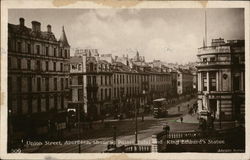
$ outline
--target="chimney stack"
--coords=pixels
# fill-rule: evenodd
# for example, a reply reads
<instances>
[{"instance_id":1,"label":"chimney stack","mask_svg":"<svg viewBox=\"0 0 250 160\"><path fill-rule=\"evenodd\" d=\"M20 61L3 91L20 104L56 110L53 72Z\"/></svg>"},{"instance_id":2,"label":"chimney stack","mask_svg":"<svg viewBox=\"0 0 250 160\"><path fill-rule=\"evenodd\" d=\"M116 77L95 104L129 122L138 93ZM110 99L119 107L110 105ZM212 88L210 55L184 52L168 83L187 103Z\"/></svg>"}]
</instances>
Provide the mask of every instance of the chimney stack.
<instances>
[{"instance_id":1,"label":"chimney stack","mask_svg":"<svg viewBox=\"0 0 250 160\"><path fill-rule=\"evenodd\" d=\"M47 32L51 33L51 25L47 25Z\"/></svg>"},{"instance_id":2,"label":"chimney stack","mask_svg":"<svg viewBox=\"0 0 250 160\"><path fill-rule=\"evenodd\" d=\"M25 22L24 18L21 17L19 20L21 28L22 27L24 27L24 22Z\"/></svg>"},{"instance_id":3,"label":"chimney stack","mask_svg":"<svg viewBox=\"0 0 250 160\"><path fill-rule=\"evenodd\" d=\"M41 31L41 23L36 21L32 21L31 24L32 22L32 31L39 32Z\"/></svg>"}]
</instances>

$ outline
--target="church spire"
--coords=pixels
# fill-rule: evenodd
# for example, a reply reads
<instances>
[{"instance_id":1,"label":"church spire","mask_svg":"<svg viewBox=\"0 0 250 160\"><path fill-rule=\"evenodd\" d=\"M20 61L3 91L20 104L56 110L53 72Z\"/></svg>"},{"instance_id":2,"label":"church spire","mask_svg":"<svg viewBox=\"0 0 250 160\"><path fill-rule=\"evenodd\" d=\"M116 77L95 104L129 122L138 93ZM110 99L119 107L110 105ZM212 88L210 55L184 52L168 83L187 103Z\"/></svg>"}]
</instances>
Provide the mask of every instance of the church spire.
<instances>
[{"instance_id":1,"label":"church spire","mask_svg":"<svg viewBox=\"0 0 250 160\"><path fill-rule=\"evenodd\" d=\"M70 46L67 39L64 28L64 26L62 26L62 31L59 41L64 47L70 47Z\"/></svg>"}]
</instances>

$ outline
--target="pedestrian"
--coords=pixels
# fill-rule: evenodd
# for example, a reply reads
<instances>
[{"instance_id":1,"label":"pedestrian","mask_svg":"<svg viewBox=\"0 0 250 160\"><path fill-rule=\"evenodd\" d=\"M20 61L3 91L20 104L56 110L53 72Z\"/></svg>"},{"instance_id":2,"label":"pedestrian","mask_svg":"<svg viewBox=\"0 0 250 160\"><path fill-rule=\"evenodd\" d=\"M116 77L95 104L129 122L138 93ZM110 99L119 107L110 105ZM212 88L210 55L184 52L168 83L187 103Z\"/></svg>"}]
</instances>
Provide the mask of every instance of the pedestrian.
<instances>
[{"instance_id":1,"label":"pedestrian","mask_svg":"<svg viewBox=\"0 0 250 160\"><path fill-rule=\"evenodd\" d=\"M183 123L183 117L180 117L181 123Z\"/></svg>"}]
</instances>

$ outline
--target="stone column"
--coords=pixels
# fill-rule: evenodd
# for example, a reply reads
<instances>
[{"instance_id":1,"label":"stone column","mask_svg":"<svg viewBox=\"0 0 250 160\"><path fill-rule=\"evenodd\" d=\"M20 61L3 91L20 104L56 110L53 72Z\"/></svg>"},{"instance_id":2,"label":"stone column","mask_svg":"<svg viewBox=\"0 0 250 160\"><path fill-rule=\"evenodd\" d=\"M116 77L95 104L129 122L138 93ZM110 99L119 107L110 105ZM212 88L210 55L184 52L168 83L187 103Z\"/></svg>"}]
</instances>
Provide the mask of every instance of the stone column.
<instances>
[{"instance_id":1,"label":"stone column","mask_svg":"<svg viewBox=\"0 0 250 160\"><path fill-rule=\"evenodd\" d=\"M219 72L217 70L216 75L216 91L219 91Z\"/></svg>"},{"instance_id":2,"label":"stone column","mask_svg":"<svg viewBox=\"0 0 250 160\"><path fill-rule=\"evenodd\" d=\"M198 83L197 81L198 85L198 91L202 91L201 87L202 85L201 72L198 72Z\"/></svg>"},{"instance_id":3,"label":"stone column","mask_svg":"<svg viewBox=\"0 0 250 160\"><path fill-rule=\"evenodd\" d=\"M207 91L209 91L209 72L207 72Z\"/></svg>"}]
</instances>

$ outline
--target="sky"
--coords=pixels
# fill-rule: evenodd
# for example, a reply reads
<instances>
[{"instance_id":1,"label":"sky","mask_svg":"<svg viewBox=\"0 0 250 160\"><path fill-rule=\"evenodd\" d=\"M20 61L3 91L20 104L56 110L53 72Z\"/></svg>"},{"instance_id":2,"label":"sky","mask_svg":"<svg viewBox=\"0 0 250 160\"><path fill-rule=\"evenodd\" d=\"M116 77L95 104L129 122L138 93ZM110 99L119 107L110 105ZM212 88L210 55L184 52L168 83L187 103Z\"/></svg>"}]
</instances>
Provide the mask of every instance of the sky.
<instances>
[{"instance_id":1,"label":"sky","mask_svg":"<svg viewBox=\"0 0 250 160\"><path fill-rule=\"evenodd\" d=\"M100 54L105 54L110 53L114 56L118 56L127 55L131 57L135 56L135 52L138 51L140 55L145 56L146 61L161 60L165 62L178 63L183 64L196 61L197 49L202 46L205 33L205 9L185 9L154 8L150 9L9 9L8 16L9 23L15 24L19 24L19 18L22 17L25 19L25 25L31 28L31 21L35 20L41 22L41 29L46 32L48 23L52 26L52 31L58 40L62 30L62 26L64 26L68 41L72 49L72 54L77 47L83 49L88 48L98 49ZM244 39L244 9L230 8L232 9L207 9L207 36L209 46L212 38L224 38L225 40L238 39Z\"/></svg>"}]
</instances>

